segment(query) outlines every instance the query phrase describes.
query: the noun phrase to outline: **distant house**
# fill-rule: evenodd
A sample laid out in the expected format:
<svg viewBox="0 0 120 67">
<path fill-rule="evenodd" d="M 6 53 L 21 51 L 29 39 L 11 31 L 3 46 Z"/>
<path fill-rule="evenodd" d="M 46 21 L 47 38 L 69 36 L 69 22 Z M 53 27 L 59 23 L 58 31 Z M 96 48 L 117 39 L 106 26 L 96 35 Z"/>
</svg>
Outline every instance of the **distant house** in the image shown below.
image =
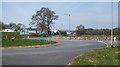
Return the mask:
<svg viewBox="0 0 120 67">
<path fill-rule="evenodd" d="M 14 30 L 10 29 L 3 29 L 2 32 L 16 32 Z"/>
<path fill-rule="evenodd" d="M 67 33 L 67 35 L 69 35 L 75 34 L 75 31 L 73 30 L 59 30 Z"/>
<path fill-rule="evenodd" d="M 5 28 L 0 31 L 2 32 L 15 32 L 9 25 L 5 25 Z"/>
<path fill-rule="evenodd" d="M 27 29 L 21 29 L 20 31 L 20 35 L 27 35 L 28 33 Z"/>
<path fill-rule="evenodd" d="M 59 31 L 57 30 L 50 30 L 53 32 L 57 33 Z"/>
<path fill-rule="evenodd" d="M 28 27 L 30 28 L 21 29 L 20 34 L 22 35 L 31 34 L 29 33 L 35 34 L 39 34 L 40 32 L 40 30 L 36 28 L 34 28 Z"/>
<path fill-rule="evenodd" d="M 37 33 L 35 34 L 40 33 L 40 29 L 34 28 L 30 28 L 32 27 L 28 28 L 27 29 L 28 33 Z"/>
</svg>

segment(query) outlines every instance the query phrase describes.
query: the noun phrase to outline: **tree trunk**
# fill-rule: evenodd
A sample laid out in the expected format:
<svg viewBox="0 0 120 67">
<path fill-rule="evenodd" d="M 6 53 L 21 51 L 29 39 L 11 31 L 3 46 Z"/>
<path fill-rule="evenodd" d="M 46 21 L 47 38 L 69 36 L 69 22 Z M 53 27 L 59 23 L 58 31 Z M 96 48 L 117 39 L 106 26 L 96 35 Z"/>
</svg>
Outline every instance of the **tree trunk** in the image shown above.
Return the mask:
<svg viewBox="0 0 120 67">
<path fill-rule="evenodd" d="M 48 27 L 47 32 L 48 36 L 52 35 L 51 34 L 49 24 L 48 26 L 47 29 Z"/>
<path fill-rule="evenodd" d="M 41 34 L 43 31 L 43 29 L 41 29 Z"/>
</svg>

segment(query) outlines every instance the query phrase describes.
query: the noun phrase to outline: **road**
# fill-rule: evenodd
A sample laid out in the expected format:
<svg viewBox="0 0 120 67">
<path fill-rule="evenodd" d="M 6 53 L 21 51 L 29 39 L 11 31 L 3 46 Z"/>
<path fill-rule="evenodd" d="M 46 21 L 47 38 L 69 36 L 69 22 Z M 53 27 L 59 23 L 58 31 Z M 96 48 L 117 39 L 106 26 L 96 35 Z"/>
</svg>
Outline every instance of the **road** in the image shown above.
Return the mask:
<svg viewBox="0 0 120 67">
<path fill-rule="evenodd" d="M 61 43 L 61 45 L 57 46 L 46 47 L 40 48 L 13 48 L 15 49 L 11 48 L 7 48 L 2 50 L 2 64 L 5 65 L 67 65 L 73 58 L 86 51 L 92 50 L 98 48 L 106 47 L 107 46 L 103 43 L 95 41 L 83 41 L 73 40 L 69 41 L 69 40 L 64 41 L 61 40 L 57 41 Z"/>
</svg>

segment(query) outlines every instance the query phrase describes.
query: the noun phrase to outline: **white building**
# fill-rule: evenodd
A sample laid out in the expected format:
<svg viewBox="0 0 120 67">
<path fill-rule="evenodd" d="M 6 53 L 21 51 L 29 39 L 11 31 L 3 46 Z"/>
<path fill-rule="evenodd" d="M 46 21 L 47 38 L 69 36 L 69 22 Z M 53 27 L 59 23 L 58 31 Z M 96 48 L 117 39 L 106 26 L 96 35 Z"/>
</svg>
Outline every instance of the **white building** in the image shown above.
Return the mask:
<svg viewBox="0 0 120 67">
<path fill-rule="evenodd" d="M 25 30 L 20 30 L 20 35 L 27 35 L 28 33 L 27 29 L 23 29 Z"/>
<path fill-rule="evenodd" d="M 2 30 L 2 32 L 16 32 L 14 30 L 10 29 L 6 29 Z"/>
<path fill-rule="evenodd" d="M 59 31 L 57 30 L 50 30 L 56 33 L 57 32 Z"/>
</svg>

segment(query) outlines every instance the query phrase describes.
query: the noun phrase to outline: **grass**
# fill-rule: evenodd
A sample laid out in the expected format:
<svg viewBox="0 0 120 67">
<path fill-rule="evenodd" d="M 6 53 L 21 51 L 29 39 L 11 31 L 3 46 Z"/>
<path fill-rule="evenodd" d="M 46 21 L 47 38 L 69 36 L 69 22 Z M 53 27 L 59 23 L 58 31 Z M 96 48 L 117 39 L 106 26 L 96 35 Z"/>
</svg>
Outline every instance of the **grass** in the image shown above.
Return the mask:
<svg viewBox="0 0 120 67">
<path fill-rule="evenodd" d="M 6 40 L 2 40 L 2 47 L 8 47 L 21 46 L 29 46 L 40 45 L 53 44 L 58 43 L 56 42 L 43 40 L 38 40 L 24 39 L 13 39 L 15 40 L 9 39 L 4 39 Z"/>
<path fill-rule="evenodd" d="M 105 48 L 97 49 L 93 51 L 86 52 L 81 55 L 73 60 L 71 63 L 71 65 L 119 65 L 120 56 L 117 56 L 120 54 L 120 50 L 117 49 L 120 49 L 120 46 L 116 46 L 118 47 L 109 48 Z"/>
</svg>

